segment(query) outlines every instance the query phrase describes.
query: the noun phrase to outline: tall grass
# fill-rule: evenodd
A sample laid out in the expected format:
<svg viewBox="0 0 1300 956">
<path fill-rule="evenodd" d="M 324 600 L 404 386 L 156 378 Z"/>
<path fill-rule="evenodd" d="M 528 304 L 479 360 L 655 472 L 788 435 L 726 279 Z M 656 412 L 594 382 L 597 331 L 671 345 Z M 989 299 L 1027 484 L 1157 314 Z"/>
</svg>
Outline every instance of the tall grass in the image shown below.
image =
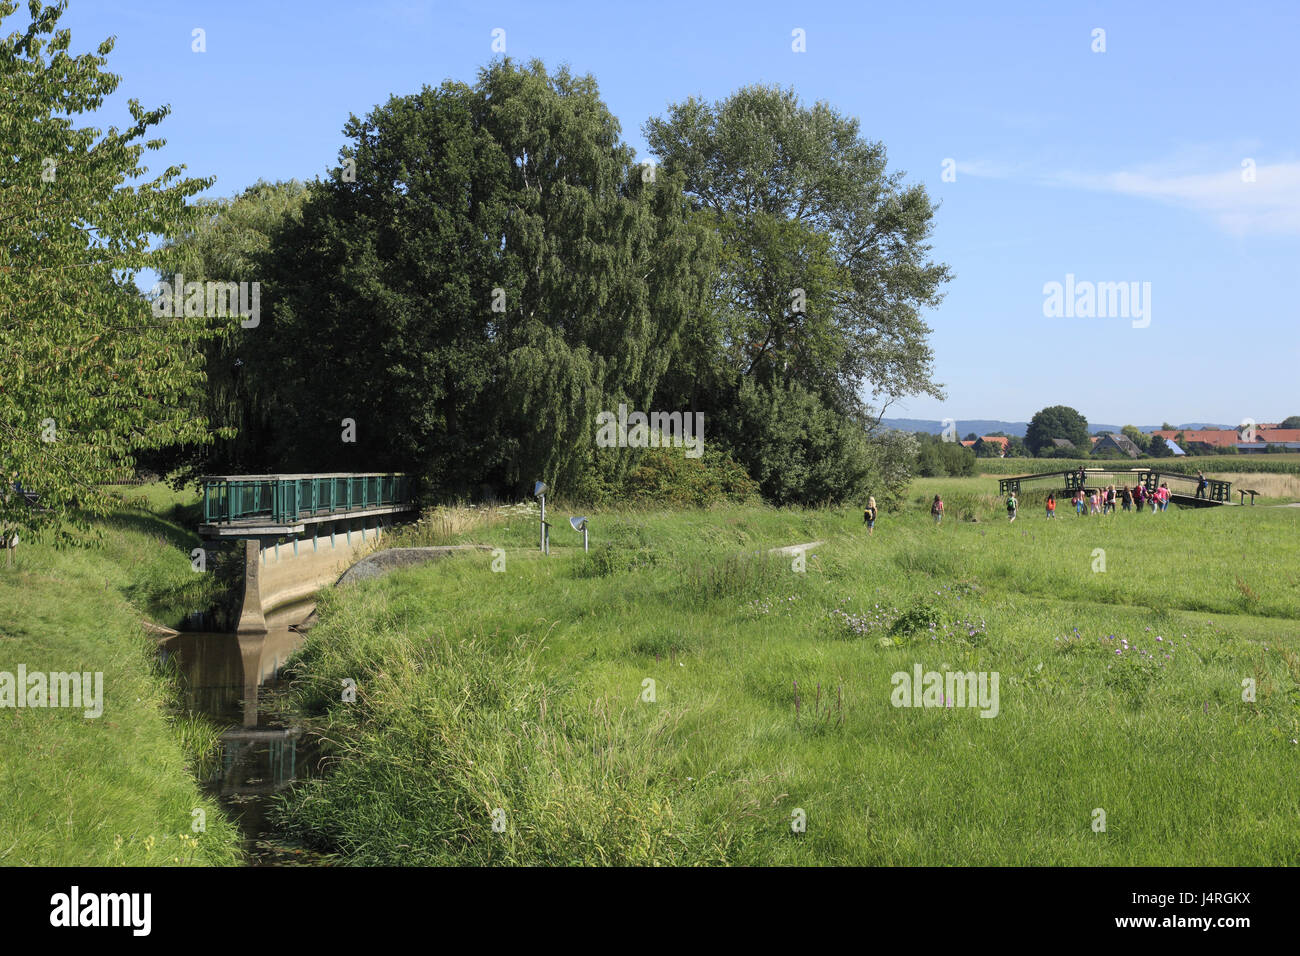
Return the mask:
<svg viewBox="0 0 1300 956">
<path fill-rule="evenodd" d="M 580 539 L 556 541 L 549 559 L 536 554 L 536 522 L 510 521 L 490 529 L 491 544 L 507 549 L 504 574 L 476 555 L 398 572 L 331 597 L 295 671 L 295 696 L 331 743 L 332 771 L 284 800 L 283 821 L 304 839 L 353 863 L 1122 864 L 1294 864 L 1300 861 L 1300 748 L 1300 576 L 1293 559 L 1300 509 L 1224 508 L 1050 520 L 1027 510 L 1011 525 L 983 478 L 919 483 L 903 507 L 883 513 L 869 538 L 857 510 L 798 511 L 757 507 L 591 515 L 593 546 L 608 534 L 658 551 L 654 564 L 583 577 Z M 974 710 L 897 708 L 890 703 L 891 674 L 926 668 L 995 671 L 1002 676 L 999 717 L 982 720 Z M 968 494 L 973 521 L 930 522 L 926 505 L 936 484 L 950 502 Z M 800 573 L 791 560 L 747 554 L 821 538 Z M 357 702 L 344 704 L 336 691 L 345 676 L 357 681 Z M 1108 813 L 1105 834 L 1090 828 L 1097 807 Z M 805 834 L 790 828 L 797 810 L 808 819 Z M 1246 678 L 1255 680 L 1255 700 L 1242 700 Z"/>
<path fill-rule="evenodd" d="M 103 714 L 87 719 L 82 710 L 0 708 L 0 865 L 230 865 L 240 861 L 240 835 L 213 799 L 201 793 L 196 779 L 209 773 L 215 727 L 173 712 L 176 701 L 167 677 L 157 666 L 156 645 L 139 627 L 142 616 L 166 616 L 168 606 L 183 607 L 192 595 L 169 584 L 203 577 L 191 571 L 188 533 L 149 510 L 148 498 L 138 507 L 126 507 L 101 522 L 102 538 L 97 547 L 55 549 L 41 544 L 21 544 L 11 567 L 0 568 L 0 670 L 80 671 L 103 672 Z M 206 830 L 194 833 L 195 811 L 202 811 Z"/>
</svg>

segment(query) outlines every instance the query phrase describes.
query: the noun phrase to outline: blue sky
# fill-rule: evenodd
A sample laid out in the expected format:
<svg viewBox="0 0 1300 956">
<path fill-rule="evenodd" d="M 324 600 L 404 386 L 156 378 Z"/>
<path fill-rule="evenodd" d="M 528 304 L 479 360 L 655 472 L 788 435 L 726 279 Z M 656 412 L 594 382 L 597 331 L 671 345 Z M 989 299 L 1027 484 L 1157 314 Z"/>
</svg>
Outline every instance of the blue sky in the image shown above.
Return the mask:
<svg viewBox="0 0 1300 956">
<path fill-rule="evenodd" d="M 890 416 L 1025 419 L 1045 404 L 1069 404 L 1097 422 L 1275 421 L 1300 409 L 1300 86 L 1293 47 L 1300 36 L 1300 3 L 872 3 L 503 3 L 421 2 L 72 0 L 65 18 L 78 53 L 115 34 L 109 67 L 125 79 L 98 125 L 122 121 L 126 96 L 172 107 L 162 159 L 217 178 L 212 195 L 232 195 L 259 179 L 313 178 L 335 164 L 347 115 L 447 78 L 470 80 L 492 57 L 492 30 L 503 28 L 508 55 L 593 74 L 629 142 L 645 157 L 642 122 L 692 93 L 715 100 L 753 81 L 791 85 L 808 101 L 823 99 L 861 120 L 864 135 L 886 144 L 891 165 L 940 201 L 932 252 L 956 272 L 943 304 L 927 315 L 946 401 L 906 397 L 890 407 Z M 1150 283 L 1149 324 L 1124 316 L 1046 317 L 1044 285 L 1074 281 Z M 205 30 L 206 53 L 191 51 L 195 28 Z M 794 29 L 805 31 L 806 53 L 791 50 Z M 1105 30 L 1105 52 L 1094 52 L 1096 28 Z M 6 33 L 25 21 L 25 11 L 2 24 Z"/>
</svg>

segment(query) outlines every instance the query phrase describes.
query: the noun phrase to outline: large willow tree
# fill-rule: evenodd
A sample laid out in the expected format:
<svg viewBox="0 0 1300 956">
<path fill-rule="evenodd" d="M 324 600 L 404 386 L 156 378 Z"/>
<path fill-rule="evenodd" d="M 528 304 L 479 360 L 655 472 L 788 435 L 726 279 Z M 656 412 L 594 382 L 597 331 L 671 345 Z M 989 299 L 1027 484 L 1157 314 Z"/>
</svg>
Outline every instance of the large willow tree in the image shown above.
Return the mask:
<svg viewBox="0 0 1300 956">
<path fill-rule="evenodd" d="M 270 283 L 285 457 L 299 468 L 418 468 L 441 493 L 515 492 L 540 477 L 571 494 L 582 494 L 594 482 L 617 479 L 629 456 L 595 448 L 595 415 L 622 402 L 644 410 L 679 346 L 679 332 L 708 287 L 714 239 L 691 221 L 679 181 L 638 167 L 592 78 L 503 60 L 483 70 L 474 86 L 453 82 L 390 100 L 362 119 L 350 118 L 340 166 L 329 179 L 313 186 L 301 220 L 279 237 Z"/>
<path fill-rule="evenodd" d="M 105 131 L 74 122 L 78 116 L 96 111 L 121 79 L 102 70 L 113 44 L 107 39 L 93 54 L 71 55 L 69 31 L 56 28 L 64 7 L 30 3 L 30 25 L 3 35 L 18 4 L 0 1 L 0 358 L 0 534 L 48 529 L 67 536 L 107 502 L 98 485 L 132 469 L 136 452 L 177 442 L 202 442 L 209 436 L 202 417 L 192 413 L 194 393 L 202 386 L 201 358 L 196 344 L 217 332 L 202 318 L 157 322 L 133 282 L 137 271 L 154 266 L 153 238 L 179 230 L 192 214 L 186 199 L 209 185 L 210 181 L 182 177 L 183 167 L 170 167 L 150 180 L 142 160 L 164 142 L 149 137 L 168 109 L 147 110 L 130 100 L 130 124 Z"/>
</svg>

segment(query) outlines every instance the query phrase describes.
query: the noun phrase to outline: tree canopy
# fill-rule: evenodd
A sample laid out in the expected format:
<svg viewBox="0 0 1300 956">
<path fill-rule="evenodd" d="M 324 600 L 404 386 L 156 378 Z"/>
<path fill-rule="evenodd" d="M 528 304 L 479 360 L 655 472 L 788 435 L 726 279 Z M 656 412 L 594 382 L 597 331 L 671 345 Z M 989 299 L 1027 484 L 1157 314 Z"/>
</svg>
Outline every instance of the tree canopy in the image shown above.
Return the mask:
<svg viewBox="0 0 1300 956">
<path fill-rule="evenodd" d="M 784 452 L 795 414 L 803 417 L 798 428 L 811 437 L 829 428 L 845 437 L 821 448 L 825 468 L 837 476 L 836 497 L 859 494 L 873 475 L 866 443 L 848 435 L 872 439 L 877 420 L 863 402 L 864 391 L 885 402 L 909 394 L 943 395 L 932 377 L 932 355 L 920 310 L 938 304 L 949 270 L 928 258 L 934 209 L 922 185 L 904 185 L 901 172 L 888 172 L 884 146 L 861 137 L 859 123 L 821 102 L 806 107 L 791 90 L 751 85 L 714 104 L 691 98 L 646 123 L 643 131 L 665 174 L 682 177 L 693 210 L 718 236 L 721 252 L 706 319 L 691 327 L 692 347 L 661 393 L 705 407 L 723 422 L 736 453 L 762 482 L 764 494 L 775 501 L 821 500 L 820 492 L 801 492 L 782 476 L 801 474 L 806 450 Z M 782 424 L 763 415 L 780 407 Z M 826 414 L 843 420 L 833 427 Z"/>
<path fill-rule="evenodd" d="M 1058 405 L 1040 409 L 1031 419 L 1026 431 L 1025 445 L 1035 455 L 1054 448 L 1053 439 L 1066 439 L 1081 452 L 1088 453 L 1091 444 L 1087 420 L 1080 412 L 1068 406 Z"/>
<path fill-rule="evenodd" d="M 30 25 L 0 36 L 0 353 L 6 356 L 7 373 L 0 377 L 0 534 L 51 529 L 62 539 L 87 525 L 81 516 L 108 506 L 100 484 L 130 472 L 140 451 L 179 442 L 210 441 L 207 423 L 194 409 L 203 378 L 200 343 L 223 332 L 202 316 L 155 320 L 133 277 L 158 263 L 153 238 L 178 233 L 195 215 L 186 200 L 211 184 L 211 180 L 183 177 L 184 167 L 172 166 L 149 179 L 145 156 L 164 144 L 150 135 L 169 109 L 146 109 L 133 99 L 127 102 L 131 121 L 124 129 L 76 125 L 76 117 L 96 112 L 121 80 L 103 69 L 114 42 L 106 39 L 93 53 L 71 54 L 71 32 L 57 27 L 64 7 L 32 4 Z M 18 9 L 15 2 L 0 2 L 0 26 Z M 19 489 L 40 495 L 34 503 Z"/>
<path fill-rule="evenodd" d="M 691 220 L 678 183 L 666 175 L 646 183 L 592 79 L 504 60 L 482 70 L 475 86 L 452 82 L 396 98 L 345 125 L 348 140 L 335 175 L 312 186 L 300 221 L 288 224 L 266 266 L 274 307 L 270 344 L 276 359 L 279 457 L 299 468 L 408 468 L 421 471 L 443 493 L 520 490 L 538 476 L 572 491 L 595 470 L 626 470 L 628 455 L 596 454 L 593 423 L 598 412 L 625 404 L 645 410 L 677 347 L 677 335 L 701 299 L 712 267 L 711 236 Z M 342 441 L 344 419 L 355 422 L 355 442 Z"/>
</svg>

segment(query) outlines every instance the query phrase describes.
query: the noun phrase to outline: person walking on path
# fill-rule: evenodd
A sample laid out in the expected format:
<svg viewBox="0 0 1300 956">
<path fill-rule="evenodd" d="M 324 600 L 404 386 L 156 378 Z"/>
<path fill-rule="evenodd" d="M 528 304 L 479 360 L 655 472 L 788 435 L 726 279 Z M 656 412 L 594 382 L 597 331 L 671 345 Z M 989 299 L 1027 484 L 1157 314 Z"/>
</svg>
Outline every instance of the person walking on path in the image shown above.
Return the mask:
<svg viewBox="0 0 1300 956">
<path fill-rule="evenodd" d="M 944 510 L 944 505 L 940 496 L 936 493 L 931 507 L 931 511 L 936 525 L 940 525 Z"/>
<path fill-rule="evenodd" d="M 877 505 L 874 496 L 869 496 L 868 504 L 864 512 L 864 523 L 868 526 L 869 537 L 874 531 L 874 525 L 877 515 Z"/>
<path fill-rule="evenodd" d="M 1010 523 L 1015 521 L 1017 515 L 1018 505 L 1014 490 L 1012 491 L 1008 498 L 1006 505 Z"/>
<path fill-rule="evenodd" d="M 1198 483 L 1195 498 L 1207 498 L 1208 481 L 1204 475 L 1203 471 L 1198 470 Z"/>
<path fill-rule="evenodd" d="M 1047 518 L 1051 519 L 1056 516 L 1056 501 L 1054 493 L 1049 493 L 1046 503 L 1046 510 Z"/>
</svg>

